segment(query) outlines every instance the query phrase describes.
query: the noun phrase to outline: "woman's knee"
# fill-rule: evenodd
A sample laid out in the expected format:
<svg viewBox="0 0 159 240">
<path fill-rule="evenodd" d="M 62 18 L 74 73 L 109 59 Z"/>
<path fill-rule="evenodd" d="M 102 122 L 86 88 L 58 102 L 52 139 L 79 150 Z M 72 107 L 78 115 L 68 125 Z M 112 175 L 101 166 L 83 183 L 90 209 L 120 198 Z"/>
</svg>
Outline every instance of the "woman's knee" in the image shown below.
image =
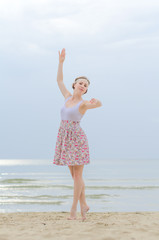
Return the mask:
<svg viewBox="0 0 159 240">
<path fill-rule="evenodd" d="M 74 167 L 73 172 L 73 177 L 74 179 L 78 179 L 82 178 L 83 167 L 82 166 L 78 167 L 80 166 L 76 167 Z"/>
<path fill-rule="evenodd" d="M 81 174 L 75 173 L 74 172 L 73 179 L 76 180 L 82 179 L 82 178 Z"/>
</svg>

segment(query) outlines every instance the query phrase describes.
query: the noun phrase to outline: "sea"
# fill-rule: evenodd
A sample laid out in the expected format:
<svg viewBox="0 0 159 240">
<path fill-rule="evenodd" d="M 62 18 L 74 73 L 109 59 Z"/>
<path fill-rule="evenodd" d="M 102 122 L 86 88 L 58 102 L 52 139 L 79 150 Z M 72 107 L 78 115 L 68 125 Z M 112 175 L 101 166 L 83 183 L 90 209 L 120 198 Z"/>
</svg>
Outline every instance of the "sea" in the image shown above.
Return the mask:
<svg viewBox="0 0 159 240">
<path fill-rule="evenodd" d="M 149 211 L 159 211 L 159 160 L 148 159 L 144 160 L 101 160 L 90 160 L 90 164 L 84 166 L 83 177 L 85 184 L 85 189 L 86 201 L 90 208 L 90 212 L 126 212 Z M 69 170 L 68 166 L 58 166 L 52 163 L 52 160 L 44 159 L 40 160 L 36 159 L 0 159 L 0 213 L 19 212 L 69 212 L 73 201 L 73 189 L 74 183 Z M 80 204 L 78 203 L 77 211 L 80 211 Z"/>
</svg>

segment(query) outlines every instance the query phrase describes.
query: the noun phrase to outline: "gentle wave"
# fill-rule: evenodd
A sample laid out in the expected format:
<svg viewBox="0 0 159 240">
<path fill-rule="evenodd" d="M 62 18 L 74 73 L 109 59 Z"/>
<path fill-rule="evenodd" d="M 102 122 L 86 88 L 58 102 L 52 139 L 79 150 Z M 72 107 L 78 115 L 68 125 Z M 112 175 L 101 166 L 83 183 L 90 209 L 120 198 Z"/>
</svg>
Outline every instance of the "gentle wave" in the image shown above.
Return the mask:
<svg viewBox="0 0 159 240">
<path fill-rule="evenodd" d="M 112 189 L 121 190 L 134 190 L 132 189 L 137 190 L 144 190 L 148 189 L 146 190 L 151 189 L 159 189 L 159 186 L 89 186 L 85 188 L 92 189 L 101 189 L 101 190 L 103 189 L 108 190 L 106 189 L 111 190 L 111 189 L 114 190 Z"/>
<path fill-rule="evenodd" d="M 23 179 L 17 178 L 19 179 L 9 179 L 1 180 L 0 183 L 5 183 L 3 184 L 8 183 L 23 183 L 27 182 L 38 181 L 35 179 Z"/>
<path fill-rule="evenodd" d="M 110 180 L 104 179 L 106 180 L 101 182 L 105 183 L 101 185 L 99 181 L 101 179 L 95 180 L 97 179 L 88 179 L 87 184 L 85 184 L 85 188 L 89 190 L 148 190 L 159 189 L 159 182 L 155 180 L 153 182 L 152 178 L 151 181 L 147 179 L 141 180 L 129 179 L 129 181 L 122 179 L 118 180 L 114 179 Z M 66 183 L 66 178 L 65 181 L 63 179 L 59 179 L 58 181 L 55 179 L 50 180 L 46 179 L 42 179 L 22 178 L 5 178 L 7 179 L 0 180 L 0 189 L 4 190 L 11 189 L 27 189 L 60 189 L 58 190 L 65 189 L 73 189 L 73 182 L 71 182 L 71 184 Z M 64 181 L 65 183 L 66 184 L 60 184 L 60 181 Z"/>
<path fill-rule="evenodd" d="M 48 204 L 46 205 L 50 204 L 57 205 L 61 205 L 65 202 L 63 201 L 53 201 L 55 202 L 51 201 L 28 201 L 30 200 L 26 201 L 28 200 L 24 201 L 22 201 L 15 199 L 17 200 L 8 201 L 10 200 L 6 201 L 8 200 L 2 201 L 0 201 L 0 204 L 24 204 L 22 205 L 27 204 L 41 204 L 39 205 Z"/>
<path fill-rule="evenodd" d="M 47 195 L 31 196 L 26 196 L 22 195 L 24 196 L 14 195 L 16 196 L 10 195 L 2 195 L 1 197 L 0 195 L 0 200 L 7 199 L 16 199 L 14 198 L 23 199 L 27 199 L 25 200 L 32 199 L 39 199 L 44 200 L 48 199 L 47 200 L 63 198 L 63 199 L 67 199 L 73 196 L 71 195 L 60 195 L 62 196 L 58 195 L 58 196 Z"/>
<path fill-rule="evenodd" d="M 38 188 L 43 188 L 47 189 L 45 188 L 49 189 L 47 188 L 51 189 L 49 188 L 54 189 L 72 189 L 73 187 L 74 186 L 64 185 L 0 185 L 0 189 L 6 189 L 10 188 L 13 189 L 11 188 L 18 189 L 23 189 Z"/>
<path fill-rule="evenodd" d="M 31 189 L 44 188 L 51 189 L 73 189 L 73 186 L 67 185 L 53 185 L 49 184 L 51 185 L 0 185 L 0 189 Z M 141 190 L 159 189 L 159 188 L 158 184 L 157 186 L 85 186 L 86 189 L 90 189 L 95 190 L 95 189 L 104 190 L 136 190 Z"/>
<path fill-rule="evenodd" d="M 92 178 L 88 178 L 90 179 L 86 179 L 85 181 L 90 182 L 109 182 L 107 183 L 118 182 L 122 183 L 126 182 L 125 183 L 137 181 L 138 183 L 143 182 L 141 183 L 145 182 L 144 183 L 146 182 L 149 183 L 154 182 L 154 183 L 158 182 L 159 184 L 159 179 L 103 179 L 97 178 L 99 179 Z M 37 179 L 29 178 L 30 179 L 26 178 L 7 178 L 3 180 L 0 180 L 0 183 L 22 183 L 34 181 L 34 182 L 37 181 L 39 182 L 40 181 L 37 177 Z M 51 179 L 51 175 L 50 177 L 47 178 L 49 179 L 42 179 L 43 182 L 50 181 L 55 181 L 55 179 L 58 179 L 58 181 L 62 181 L 68 179 L 70 179 L 70 177 L 66 178 L 66 176 L 60 177 L 62 176 L 55 176 L 57 177 L 53 176 Z M 12 175 L 11 173 L 10 175 Z M 46 175 L 48 175 L 47 173 Z"/>
<path fill-rule="evenodd" d="M 56 196 L 48 195 L 30 196 L 22 196 L 14 195 L 16 196 L 10 195 L 0 195 L 0 204 L 53 204 L 58 205 L 63 204 L 65 203 L 67 199 L 72 199 L 73 196 L 71 195 L 60 195 Z M 102 194 L 90 194 L 86 195 L 88 199 L 107 199 L 111 197 L 118 197 L 118 195 Z M 59 199 L 58 201 L 55 199 Z"/>
<path fill-rule="evenodd" d="M 26 196 L 22 195 L 24 196 L 14 195 L 16 196 L 10 195 L 0 195 L 0 203 L 1 201 L 1 200 L 8 199 L 14 199 L 18 198 L 19 199 L 27 200 L 30 199 L 28 200 L 36 199 L 45 200 L 60 199 L 58 198 L 63 199 L 68 199 L 72 198 L 72 195 L 61 195 L 55 196 L 51 195 L 47 195 L 31 196 Z M 118 195 L 102 194 L 87 194 L 87 197 L 92 198 L 97 198 L 95 199 L 106 197 L 114 196 L 118 196 Z"/>
</svg>

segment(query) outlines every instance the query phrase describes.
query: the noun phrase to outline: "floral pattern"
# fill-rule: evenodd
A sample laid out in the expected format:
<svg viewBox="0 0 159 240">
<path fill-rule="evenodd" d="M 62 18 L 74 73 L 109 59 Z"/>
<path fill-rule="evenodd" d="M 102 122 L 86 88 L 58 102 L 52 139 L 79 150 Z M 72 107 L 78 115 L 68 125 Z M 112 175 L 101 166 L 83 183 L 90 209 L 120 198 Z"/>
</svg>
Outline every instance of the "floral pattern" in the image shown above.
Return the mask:
<svg viewBox="0 0 159 240">
<path fill-rule="evenodd" d="M 80 121 L 65 120 L 61 120 L 60 126 L 59 128 L 56 142 L 55 153 L 54 157 L 53 164 L 60 165 L 83 165 L 88 164 L 90 163 L 89 152 L 89 147 L 87 137 L 80 125 Z"/>
</svg>

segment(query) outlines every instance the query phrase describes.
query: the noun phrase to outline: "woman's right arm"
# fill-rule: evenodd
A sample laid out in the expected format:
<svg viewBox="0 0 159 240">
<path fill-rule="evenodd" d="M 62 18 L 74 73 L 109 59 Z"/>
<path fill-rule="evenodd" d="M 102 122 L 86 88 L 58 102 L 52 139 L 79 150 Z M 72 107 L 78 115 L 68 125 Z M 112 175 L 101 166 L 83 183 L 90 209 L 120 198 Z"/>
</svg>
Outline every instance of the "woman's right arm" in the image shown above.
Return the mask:
<svg viewBox="0 0 159 240">
<path fill-rule="evenodd" d="M 65 99 L 69 97 L 70 95 L 71 97 L 71 93 L 68 91 L 63 82 L 63 63 L 65 59 L 65 54 L 66 56 L 65 51 L 65 49 L 63 48 L 60 55 L 60 50 L 59 52 L 59 63 L 58 67 L 57 80 L 58 85 L 61 92 L 65 98 Z"/>
</svg>

